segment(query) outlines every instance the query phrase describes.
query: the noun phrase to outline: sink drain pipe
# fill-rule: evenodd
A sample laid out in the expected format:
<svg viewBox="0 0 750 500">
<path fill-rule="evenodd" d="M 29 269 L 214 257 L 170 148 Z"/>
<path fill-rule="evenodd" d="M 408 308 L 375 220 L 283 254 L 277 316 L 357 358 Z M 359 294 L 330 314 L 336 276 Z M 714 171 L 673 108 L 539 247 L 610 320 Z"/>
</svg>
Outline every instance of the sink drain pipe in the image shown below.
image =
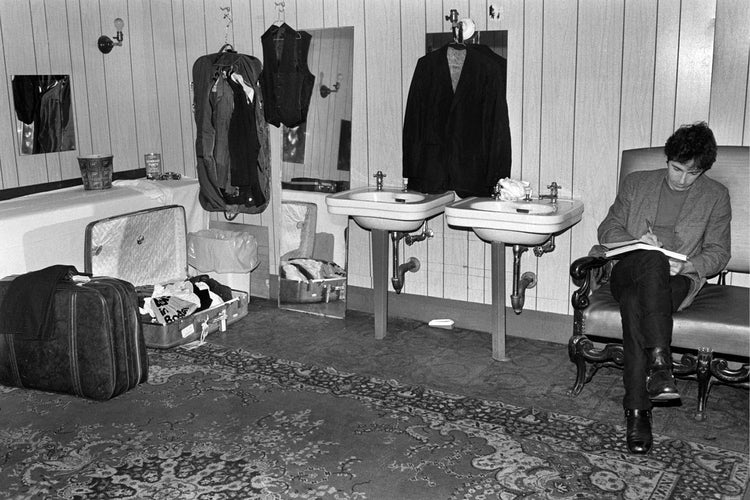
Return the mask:
<svg viewBox="0 0 750 500">
<path fill-rule="evenodd" d="M 526 289 L 534 288 L 537 283 L 537 275 L 531 271 L 523 273 L 519 278 L 521 255 L 529 248 L 521 245 L 513 245 L 514 262 L 513 269 L 513 291 L 511 297 L 511 302 L 514 312 L 519 315 L 522 312 L 525 301 L 525 293 Z M 554 235 L 542 245 L 534 247 L 533 252 L 538 257 L 555 250 L 555 236 Z"/>
<path fill-rule="evenodd" d="M 407 272 L 417 272 L 421 265 L 419 260 L 415 257 L 411 257 L 404 263 L 400 265 L 399 252 L 399 241 L 403 239 L 407 245 L 411 245 L 416 242 L 433 237 L 435 233 L 430 229 L 426 228 L 419 234 L 415 235 L 405 232 L 391 232 L 392 248 L 392 274 L 391 283 L 396 293 L 400 294 L 405 282 L 405 276 Z"/>
<path fill-rule="evenodd" d="M 519 277 L 521 264 L 521 256 L 528 248 L 521 245 L 513 245 L 513 255 L 514 259 L 513 268 L 513 289 L 511 297 L 512 308 L 517 315 L 522 312 L 525 301 L 525 291 L 530 288 L 534 288 L 537 283 L 537 278 L 535 273 L 528 271 Z"/>
</svg>

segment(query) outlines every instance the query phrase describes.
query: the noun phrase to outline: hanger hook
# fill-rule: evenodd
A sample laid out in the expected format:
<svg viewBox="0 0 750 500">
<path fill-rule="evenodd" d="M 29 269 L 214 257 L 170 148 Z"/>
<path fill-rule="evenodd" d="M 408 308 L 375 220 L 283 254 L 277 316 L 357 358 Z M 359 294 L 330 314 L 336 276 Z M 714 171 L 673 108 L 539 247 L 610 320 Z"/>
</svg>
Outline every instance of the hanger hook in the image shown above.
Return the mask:
<svg viewBox="0 0 750 500">
<path fill-rule="evenodd" d="M 277 21 L 283 22 L 285 19 L 285 1 L 283 0 L 278 1 L 274 0 L 274 3 L 277 9 Z"/>
<path fill-rule="evenodd" d="M 227 45 L 229 32 L 230 27 L 233 23 L 231 11 L 231 6 L 226 6 L 224 7 L 219 7 L 223 14 L 223 19 L 226 20 L 225 31 L 225 39 L 224 41 Z"/>
</svg>

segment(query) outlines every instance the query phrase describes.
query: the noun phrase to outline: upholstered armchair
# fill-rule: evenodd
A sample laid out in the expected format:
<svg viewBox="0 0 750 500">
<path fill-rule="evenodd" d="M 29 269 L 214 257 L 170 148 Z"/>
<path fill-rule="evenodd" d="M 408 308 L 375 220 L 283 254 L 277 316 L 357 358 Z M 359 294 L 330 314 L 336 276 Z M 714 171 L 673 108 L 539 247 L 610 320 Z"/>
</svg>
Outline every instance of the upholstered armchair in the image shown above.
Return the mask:
<svg viewBox="0 0 750 500">
<path fill-rule="evenodd" d="M 719 146 L 717 161 L 705 175 L 723 183 L 730 191 L 732 211 L 731 233 L 732 237 L 731 259 L 723 273 L 716 277 L 716 283 L 706 284 L 690 307 L 674 314 L 673 343 L 673 365 L 675 378 L 698 381 L 697 421 L 705 419 L 705 408 L 712 384 L 725 384 L 748 389 L 750 346 L 750 288 L 725 283 L 728 272 L 749 274 L 750 268 L 750 148 L 737 146 Z M 606 259 L 587 256 L 575 260 L 570 267 L 571 278 L 578 287 L 573 294 L 574 319 L 573 332 L 568 345 L 570 359 L 576 366 L 576 378 L 569 394 L 578 395 L 601 367 L 622 367 L 623 359 L 621 321 L 618 304 L 611 295 L 608 283 L 608 273 L 612 263 Z M 629 173 L 640 170 L 653 169 L 666 163 L 662 147 L 626 150 L 622 152 L 620 183 Z M 748 283 L 742 275 L 736 279 Z"/>
</svg>

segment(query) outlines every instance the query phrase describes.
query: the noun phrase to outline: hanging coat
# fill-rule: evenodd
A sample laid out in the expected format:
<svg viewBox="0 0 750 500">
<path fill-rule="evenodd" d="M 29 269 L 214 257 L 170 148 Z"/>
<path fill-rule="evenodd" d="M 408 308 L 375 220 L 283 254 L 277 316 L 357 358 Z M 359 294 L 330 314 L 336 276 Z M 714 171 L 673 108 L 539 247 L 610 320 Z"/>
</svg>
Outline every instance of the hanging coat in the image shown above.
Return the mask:
<svg viewBox="0 0 750 500">
<path fill-rule="evenodd" d="M 70 83 L 70 78 L 66 75 L 16 75 L 12 80 L 14 105 L 18 119 L 27 125 L 34 124 L 34 135 L 32 149 L 32 154 L 66 151 L 75 149 L 75 135 L 71 112 L 72 102 Z"/>
<path fill-rule="evenodd" d="M 263 50 L 264 66 L 260 79 L 261 87 L 266 100 L 265 115 L 267 122 L 278 127 L 281 123 L 290 128 L 298 126 L 306 120 L 314 85 L 315 77 L 308 69 L 307 58 L 312 36 L 304 31 L 296 31 L 285 23 L 280 26 L 271 25 L 261 37 Z"/>
<path fill-rule="evenodd" d="M 200 185 L 199 200 L 203 208 L 208 211 L 224 211 L 248 213 L 260 213 L 267 207 L 270 197 L 270 149 L 268 126 L 265 121 L 263 109 L 263 95 L 258 81 L 262 68 L 261 62 L 255 57 L 230 51 L 220 52 L 199 57 L 193 65 L 194 105 L 194 116 L 197 128 L 196 147 L 198 177 Z"/>
<path fill-rule="evenodd" d="M 454 190 L 458 196 L 489 196 L 498 180 L 510 176 L 511 166 L 510 130 L 506 97 L 506 60 L 484 45 L 470 45 L 465 47 L 466 53 L 458 82 L 454 93 L 447 57 L 449 44 L 418 59 L 409 90 L 403 128 L 403 176 L 409 179 L 409 188 L 426 193 L 437 193 Z"/>
</svg>

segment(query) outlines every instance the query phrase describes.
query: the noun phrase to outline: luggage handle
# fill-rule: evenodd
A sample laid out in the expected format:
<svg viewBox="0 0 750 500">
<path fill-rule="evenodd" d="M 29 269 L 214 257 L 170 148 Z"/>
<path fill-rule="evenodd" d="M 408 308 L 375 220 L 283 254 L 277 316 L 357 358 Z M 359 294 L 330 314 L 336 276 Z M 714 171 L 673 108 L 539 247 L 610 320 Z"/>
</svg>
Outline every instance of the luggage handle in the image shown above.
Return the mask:
<svg viewBox="0 0 750 500">
<path fill-rule="evenodd" d="M 93 277 L 92 273 L 79 272 L 73 273 L 71 270 L 64 279 L 74 284 L 80 286 L 89 282 L 90 282 Z"/>
</svg>

